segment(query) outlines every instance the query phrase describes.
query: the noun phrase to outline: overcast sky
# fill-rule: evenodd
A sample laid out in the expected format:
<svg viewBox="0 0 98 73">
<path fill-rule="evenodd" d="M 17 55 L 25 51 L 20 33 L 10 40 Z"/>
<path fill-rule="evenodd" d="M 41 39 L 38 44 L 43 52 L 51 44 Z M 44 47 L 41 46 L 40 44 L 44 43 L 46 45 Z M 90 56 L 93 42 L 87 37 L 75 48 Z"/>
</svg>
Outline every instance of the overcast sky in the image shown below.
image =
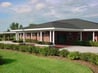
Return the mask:
<svg viewBox="0 0 98 73">
<path fill-rule="evenodd" d="M 36 23 L 38 24 L 51 21 L 56 20 L 67 19 L 74 18 L 78 18 L 92 21 L 97 22 L 98 22 L 98 0 L 0 0 L 0 31 L 4 31 L 7 30 L 7 29 L 12 22 L 17 22 L 23 25 L 24 26 L 26 26 L 31 23 Z"/>
</svg>

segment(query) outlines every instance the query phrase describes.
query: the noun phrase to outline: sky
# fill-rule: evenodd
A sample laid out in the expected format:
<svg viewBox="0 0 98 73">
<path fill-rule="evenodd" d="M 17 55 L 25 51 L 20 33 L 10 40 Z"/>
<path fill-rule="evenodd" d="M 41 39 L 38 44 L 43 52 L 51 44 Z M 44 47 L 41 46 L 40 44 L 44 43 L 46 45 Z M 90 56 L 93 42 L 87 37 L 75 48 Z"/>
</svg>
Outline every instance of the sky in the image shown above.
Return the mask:
<svg viewBox="0 0 98 73">
<path fill-rule="evenodd" d="M 53 21 L 58 20 L 67 19 L 78 18 L 91 21 L 96 22 L 98 23 L 98 0 L 0 0 L 0 31 L 6 31 L 8 29 L 12 22 L 17 22 L 23 25 L 23 26 L 27 26 L 32 23 L 37 24 Z"/>
</svg>

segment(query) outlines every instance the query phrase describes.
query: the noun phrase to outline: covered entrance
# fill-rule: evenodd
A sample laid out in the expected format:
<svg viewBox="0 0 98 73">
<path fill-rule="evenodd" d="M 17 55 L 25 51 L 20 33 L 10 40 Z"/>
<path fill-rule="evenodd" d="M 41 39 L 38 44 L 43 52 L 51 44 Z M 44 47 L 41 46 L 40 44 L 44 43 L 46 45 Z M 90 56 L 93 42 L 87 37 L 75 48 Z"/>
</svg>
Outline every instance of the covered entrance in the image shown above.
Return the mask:
<svg viewBox="0 0 98 73">
<path fill-rule="evenodd" d="M 55 36 L 55 40 L 56 44 L 63 44 L 64 45 L 65 44 L 67 40 L 67 36 L 66 33 L 62 32 L 56 32 Z"/>
</svg>

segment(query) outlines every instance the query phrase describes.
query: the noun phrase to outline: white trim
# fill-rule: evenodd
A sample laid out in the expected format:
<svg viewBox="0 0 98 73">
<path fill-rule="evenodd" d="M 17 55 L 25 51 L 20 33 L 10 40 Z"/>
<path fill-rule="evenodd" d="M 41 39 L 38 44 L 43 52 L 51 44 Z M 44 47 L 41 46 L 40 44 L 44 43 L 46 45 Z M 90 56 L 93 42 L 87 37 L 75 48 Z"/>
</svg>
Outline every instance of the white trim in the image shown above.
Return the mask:
<svg viewBox="0 0 98 73">
<path fill-rule="evenodd" d="M 83 29 L 83 31 L 98 31 L 98 29 Z"/>
<path fill-rule="evenodd" d="M 16 32 L 27 31 L 42 31 L 49 30 L 62 31 L 74 31 L 72 32 L 77 31 L 98 31 L 98 29 L 78 29 L 66 28 L 59 28 L 52 27 L 48 28 L 38 28 L 26 29 L 13 30 L 10 31 Z"/>
<path fill-rule="evenodd" d="M 15 34 L 17 32 L 0 32 L 0 34 Z"/>
<path fill-rule="evenodd" d="M 52 27 L 50 28 L 38 28 L 26 29 L 22 30 L 24 29 L 16 30 L 10 30 L 13 31 L 18 31 L 16 32 L 21 31 L 37 31 L 44 30 L 42 31 L 47 30 L 54 30 L 56 28 Z"/>
</svg>

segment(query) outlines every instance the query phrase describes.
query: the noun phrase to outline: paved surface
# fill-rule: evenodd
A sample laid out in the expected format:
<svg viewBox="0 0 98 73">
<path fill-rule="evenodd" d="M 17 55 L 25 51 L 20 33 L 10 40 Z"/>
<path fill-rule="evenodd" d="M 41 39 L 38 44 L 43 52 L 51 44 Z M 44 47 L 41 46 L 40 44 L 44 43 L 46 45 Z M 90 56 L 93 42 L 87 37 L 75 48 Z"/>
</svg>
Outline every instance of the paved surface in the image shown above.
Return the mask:
<svg viewBox="0 0 98 73">
<path fill-rule="evenodd" d="M 14 43 L 11 41 L 0 41 L 0 43 L 9 44 L 20 44 L 18 43 Z"/>
<path fill-rule="evenodd" d="M 97 53 L 98 53 L 98 47 L 92 47 L 80 46 L 68 46 L 64 48 L 61 49 L 67 49 L 69 51 L 77 51 L 82 53 L 86 52 Z"/>
</svg>

